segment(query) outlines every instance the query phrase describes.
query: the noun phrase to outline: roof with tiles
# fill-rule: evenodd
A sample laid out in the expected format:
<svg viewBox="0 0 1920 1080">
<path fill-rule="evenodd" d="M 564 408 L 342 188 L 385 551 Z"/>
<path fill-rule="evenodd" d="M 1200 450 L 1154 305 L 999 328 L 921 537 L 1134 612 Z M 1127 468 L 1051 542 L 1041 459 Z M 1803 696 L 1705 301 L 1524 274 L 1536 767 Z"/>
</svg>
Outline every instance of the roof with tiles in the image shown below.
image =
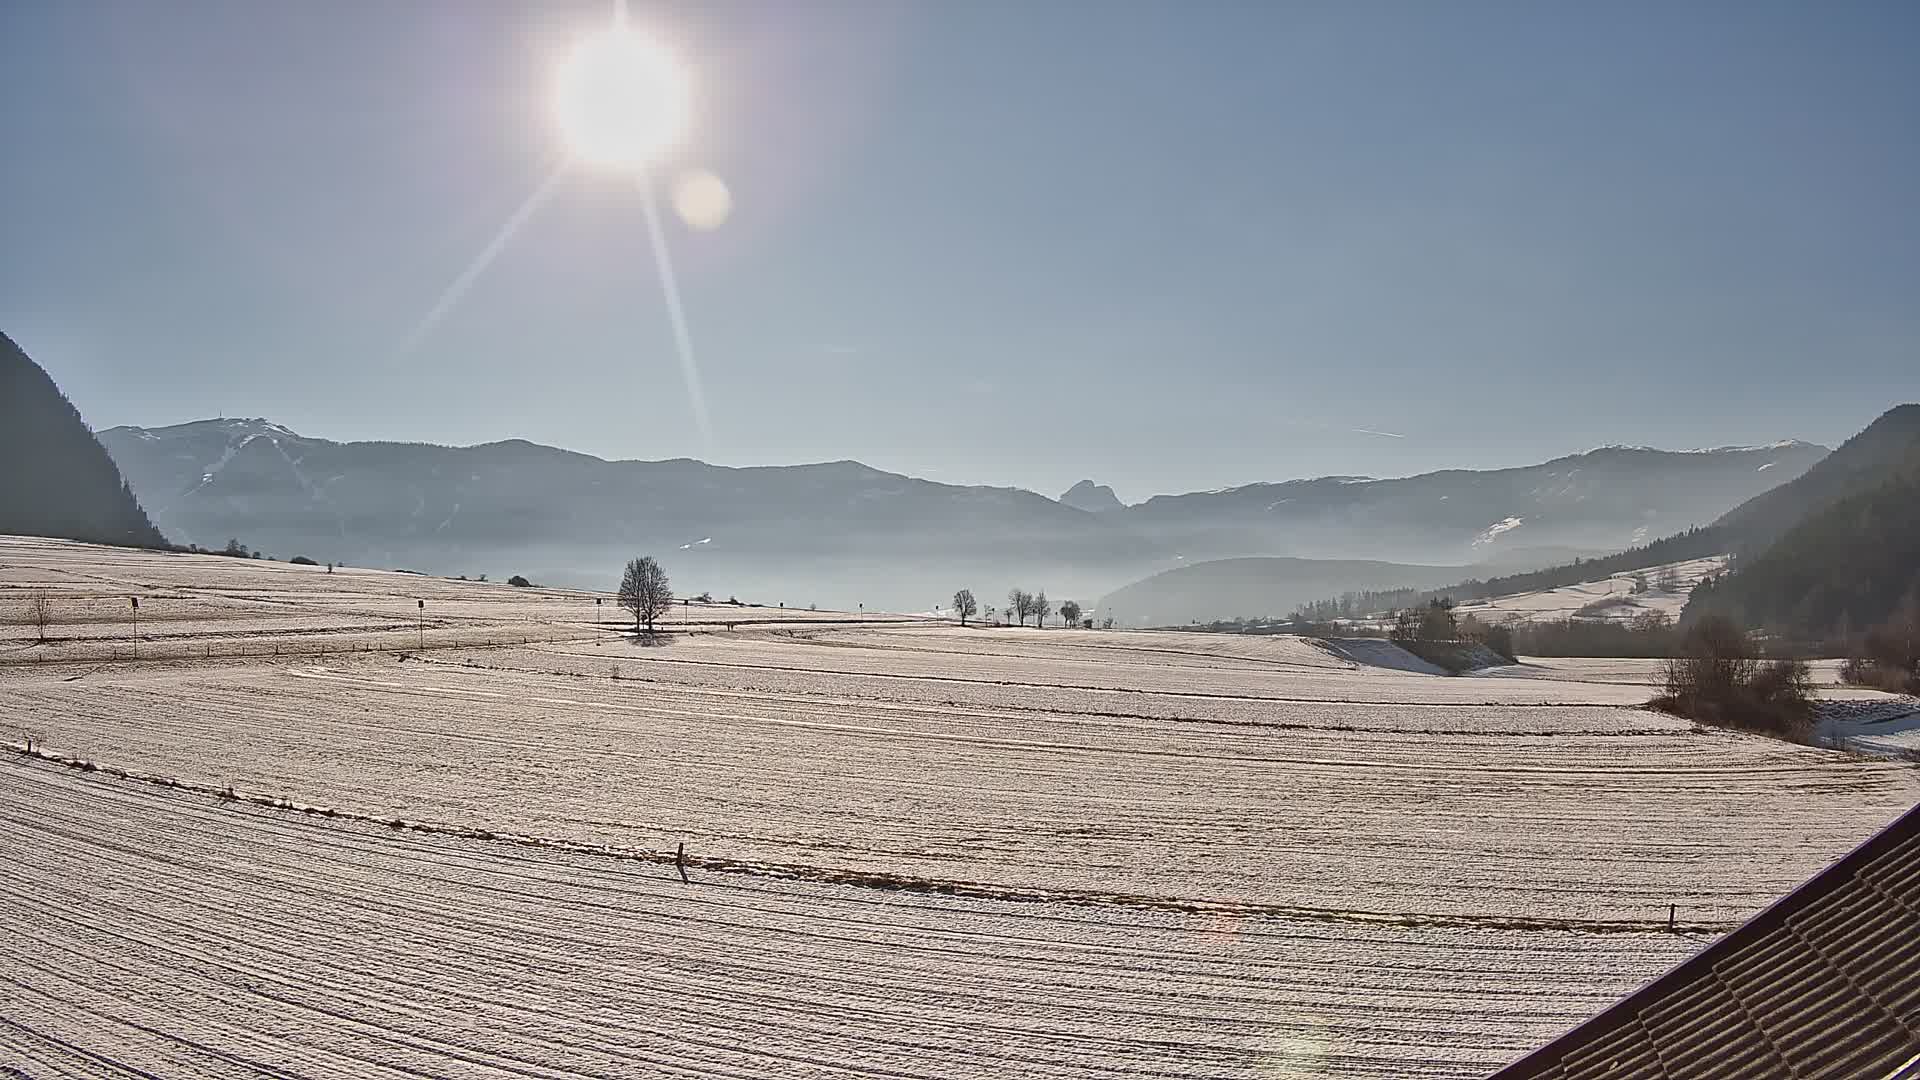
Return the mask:
<svg viewBox="0 0 1920 1080">
<path fill-rule="evenodd" d="M 1915 807 L 1865 843 L 1743 925 L 1636 992 L 1555 1040 L 1492 1075 L 1499 1080 L 1920 1080 L 1920 807 Z"/>
</svg>

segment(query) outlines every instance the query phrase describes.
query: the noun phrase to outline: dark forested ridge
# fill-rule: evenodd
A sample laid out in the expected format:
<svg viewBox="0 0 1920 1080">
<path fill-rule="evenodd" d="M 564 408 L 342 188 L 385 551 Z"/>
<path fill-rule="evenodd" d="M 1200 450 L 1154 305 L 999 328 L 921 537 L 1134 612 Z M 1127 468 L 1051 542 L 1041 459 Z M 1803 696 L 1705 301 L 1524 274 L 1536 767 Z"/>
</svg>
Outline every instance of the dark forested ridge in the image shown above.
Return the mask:
<svg viewBox="0 0 1920 1080">
<path fill-rule="evenodd" d="M 1714 525 L 1725 531 L 1732 545 L 1728 550 L 1745 556 L 1758 555 L 1813 514 L 1852 496 L 1872 492 L 1911 464 L 1920 444 L 1920 404 L 1904 404 L 1891 409 L 1797 477 L 1741 503 L 1721 516 Z"/>
<path fill-rule="evenodd" d="M 1834 453 L 1835 467 L 1817 466 L 1799 480 L 1729 513 L 1729 528 L 1740 525 L 1751 552 L 1737 561 L 1735 572 L 1694 592 L 1684 618 L 1722 613 L 1747 626 L 1800 642 L 1843 642 L 1887 619 L 1920 590 L 1920 405 L 1903 405 L 1889 412 Z M 1793 520 L 1773 534 L 1790 509 L 1798 511 Z M 1775 495 L 1797 494 L 1791 501 Z"/>
<path fill-rule="evenodd" d="M 0 534 L 36 535 L 141 547 L 165 546 L 165 541 L 141 507 L 113 461 L 51 378 L 9 337 L 0 332 Z"/>
</svg>

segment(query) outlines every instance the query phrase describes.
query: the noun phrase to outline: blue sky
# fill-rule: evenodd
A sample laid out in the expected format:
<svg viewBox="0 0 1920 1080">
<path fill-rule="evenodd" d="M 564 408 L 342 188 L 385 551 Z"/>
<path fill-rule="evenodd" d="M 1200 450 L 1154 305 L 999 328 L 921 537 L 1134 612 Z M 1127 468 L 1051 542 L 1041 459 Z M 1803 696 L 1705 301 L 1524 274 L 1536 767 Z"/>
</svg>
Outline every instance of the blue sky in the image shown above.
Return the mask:
<svg viewBox="0 0 1920 1080">
<path fill-rule="evenodd" d="M 703 457 L 733 465 L 848 458 L 936 479 L 1060 490 L 1083 476 L 1113 484 L 1124 498 L 1265 479 L 1523 464 L 1613 441 L 1679 447 L 1803 438 L 1835 443 L 1920 387 L 1920 7 L 1909 3 L 827 3 L 640 3 L 633 18 L 679 51 L 693 75 L 696 122 L 658 176 L 708 168 L 731 187 L 735 213 L 718 231 L 668 230 L 714 427 L 707 446 L 691 419 L 636 191 L 617 174 L 572 168 L 455 308 L 409 351 L 409 333 L 562 154 L 549 102 L 555 64 L 572 40 L 607 19 L 606 3 L 23 0 L 0 7 L 0 324 L 49 369 L 95 426 L 259 414 L 312 435 L 466 443 L 518 436 L 613 457 Z"/>
</svg>

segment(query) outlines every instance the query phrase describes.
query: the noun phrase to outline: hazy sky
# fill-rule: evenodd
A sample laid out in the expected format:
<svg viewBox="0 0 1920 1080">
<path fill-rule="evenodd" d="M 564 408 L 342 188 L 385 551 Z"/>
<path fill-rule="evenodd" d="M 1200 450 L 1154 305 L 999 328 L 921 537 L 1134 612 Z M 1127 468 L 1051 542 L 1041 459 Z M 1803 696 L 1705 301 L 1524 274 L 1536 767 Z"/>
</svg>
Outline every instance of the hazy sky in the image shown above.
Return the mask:
<svg viewBox="0 0 1920 1080">
<path fill-rule="evenodd" d="M 49 369 L 95 426 L 259 414 L 311 435 L 466 443 L 518 436 L 612 457 L 699 456 L 734 465 L 853 458 L 930 478 L 1058 490 L 1087 475 L 1128 497 L 1262 479 L 1522 464 L 1612 441 L 1680 447 L 1801 437 L 1834 443 L 1920 388 L 1920 4 L 1888 3 L 1079 3 L 641 3 L 632 10 L 692 68 L 698 116 L 660 177 L 709 168 L 732 188 L 734 214 L 713 233 L 668 226 L 714 430 L 707 448 L 693 425 L 634 184 L 606 171 L 571 169 L 455 308 L 410 351 L 408 335 L 542 180 L 562 150 L 549 104 L 557 58 L 610 7 L 487 0 L 145 1 L 11 0 L 0 7 L 0 324 Z"/>
</svg>

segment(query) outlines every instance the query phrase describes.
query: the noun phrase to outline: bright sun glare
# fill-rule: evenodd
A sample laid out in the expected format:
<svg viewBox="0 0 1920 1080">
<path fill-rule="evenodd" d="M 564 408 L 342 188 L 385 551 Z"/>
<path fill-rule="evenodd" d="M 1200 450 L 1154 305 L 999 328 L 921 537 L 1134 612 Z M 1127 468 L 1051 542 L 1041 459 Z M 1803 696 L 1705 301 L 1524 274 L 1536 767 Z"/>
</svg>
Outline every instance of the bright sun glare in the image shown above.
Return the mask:
<svg viewBox="0 0 1920 1080">
<path fill-rule="evenodd" d="M 580 41 L 562 64 L 557 81 L 556 108 L 561 131 L 571 152 L 585 161 L 602 166 L 637 169 L 648 164 L 678 139 L 687 123 L 687 80 L 681 67 L 663 47 L 625 25 L 617 25 Z"/>
</svg>

